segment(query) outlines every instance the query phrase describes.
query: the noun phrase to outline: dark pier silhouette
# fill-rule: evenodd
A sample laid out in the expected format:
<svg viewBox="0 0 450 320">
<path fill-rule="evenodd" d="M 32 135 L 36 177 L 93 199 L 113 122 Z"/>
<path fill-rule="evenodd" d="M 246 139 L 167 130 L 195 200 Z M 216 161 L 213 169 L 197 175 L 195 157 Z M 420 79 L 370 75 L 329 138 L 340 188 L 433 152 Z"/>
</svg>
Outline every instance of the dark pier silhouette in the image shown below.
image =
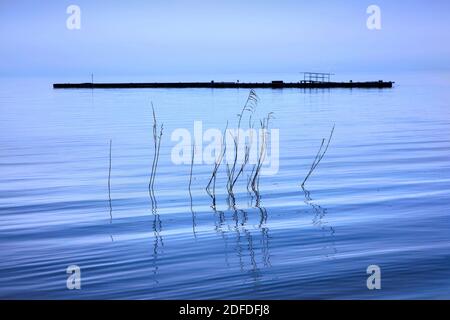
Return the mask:
<svg viewBox="0 0 450 320">
<path fill-rule="evenodd" d="M 394 82 L 390 81 L 384 81 L 354 82 L 351 80 L 348 82 L 335 82 L 331 81 L 332 73 L 306 72 L 302 72 L 303 76 L 303 80 L 296 82 L 285 82 L 281 80 L 276 80 L 269 82 L 217 82 L 213 81 L 207 82 L 167 82 L 161 83 L 157 82 L 149 83 L 94 83 L 92 74 L 91 77 L 92 81 L 89 83 L 57 83 L 53 84 L 53 89 L 119 89 L 158 88 L 244 88 L 253 89 L 260 88 L 277 89 L 288 88 L 311 89 L 350 88 L 392 88 Z"/>
<path fill-rule="evenodd" d="M 394 81 L 381 81 L 358 82 L 335 82 L 311 81 L 289 82 L 280 81 L 264 82 L 250 82 L 246 83 L 242 82 L 217 82 L 213 81 L 209 82 L 168 82 L 160 83 L 156 82 L 148 83 L 57 83 L 53 84 L 53 89 L 128 89 L 151 88 L 215 88 L 219 89 L 224 88 L 246 88 L 255 89 L 259 88 L 278 89 L 288 88 L 311 89 L 351 88 L 373 88 L 377 89 L 386 88 L 392 88 Z"/>
</svg>

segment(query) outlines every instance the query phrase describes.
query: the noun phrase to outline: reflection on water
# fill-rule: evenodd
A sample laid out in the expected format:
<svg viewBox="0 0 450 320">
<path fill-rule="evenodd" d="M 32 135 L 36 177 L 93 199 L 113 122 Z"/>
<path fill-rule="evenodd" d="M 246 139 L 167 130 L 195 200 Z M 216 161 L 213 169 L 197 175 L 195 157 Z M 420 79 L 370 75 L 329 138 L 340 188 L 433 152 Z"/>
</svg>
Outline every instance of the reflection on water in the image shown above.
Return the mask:
<svg viewBox="0 0 450 320">
<path fill-rule="evenodd" d="M 154 199 L 154 206 L 152 208 L 152 212 L 154 219 L 152 224 L 153 236 L 154 237 L 152 257 L 153 261 L 153 275 L 156 283 L 159 283 L 157 279 L 157 274 L 159 266 L 158 265 L 158 255 L 163 253 L 163 249 L 164 245 L 163 238 L 161 234 L 162 230 L 162 224 L 160 216 L 157 212 L 156 199 Z M 153 206 L 153 201 L 151 205 Z"/>
<path fill-rule="evenodd" d="M 202 121 L 204 130 L 214 127 L 223 132 L 225 123 L 236 124 L 236 114 L 249 94 L 243 90 L 51 90 L 47 82 L 24 86 L 5 83 L 0 89 L 0 298 L 135 299 L 222 299 L 447 298 L 450 289 L 449 244 L 450 149 L 449 90 L 444 86 L 399 86 L 391 90 L 259 90 L 254 119 L 265 118 L 272 110 L 276 115 L 270 127 L 280 129 L 280 169 L 277 175 L 259 177 L 252 186 L 252 166 L 246 168 L 232 189 L 232 199 L 227 189 L 227 169 L 223 166 L 196 164 L 176 165 L 171 162 L 171 132 L 179 128 L 192 129 L 194 121 Z M 332 124 L 337 126 L 327 152 L 302 189 L 299 185 L 308 173 L 323 137 L 329 137 Z M 372 264 L 380 265 L 382 272 L 382 291 L 368 291 L 366 285 L 366 267 Z M 82 290 L 67 290 L 65 269 L 72 264 L 80 266 L 82 273 Z M 150 101 L 154 102 L 157 119 L 152 113 Z M 188 148 L 200 147 L 198 140 Z"/>
<path fill-rule="evenodd" d="M 318 227 L 323 231 L 324 237 L 328 237 L 329 239 L 328 241 L 324 241 L 324 245 L 323 250 L 326 256 L 332 258 L 337 252 L 334 241 L 335 229 L 327 223 L 324 219 L 327 214 L 327 209 L 314 202 L 311 197 L 311 193 L 303 186 L 301 186 L 304 194 L 305 199 L 305 203 L 313 209 L 313 213 L 314 215 L 312 220 L 312 224 Z"/>
</svg>

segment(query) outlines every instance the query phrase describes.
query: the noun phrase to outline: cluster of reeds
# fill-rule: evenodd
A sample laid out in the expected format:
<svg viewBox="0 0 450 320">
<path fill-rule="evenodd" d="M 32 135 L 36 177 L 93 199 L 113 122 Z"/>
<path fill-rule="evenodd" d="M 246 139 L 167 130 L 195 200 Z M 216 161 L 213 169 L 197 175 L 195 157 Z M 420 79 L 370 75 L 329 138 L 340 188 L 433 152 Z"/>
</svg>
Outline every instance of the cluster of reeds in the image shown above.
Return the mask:
<svg viewBox="0 0 450 320">
<path fill-rule="evenodd" d="M 207 194 L 211 197 L 213 210 L 223 215 L 223 212 L 216 210 L 216 182 L 219 169 L 225 158 L 227 179 L 226 186 L 229 207 L 236 213 L 239 211 L 246 213 L 242 210 L 236 208 L 236 203 L 234 193 L 234 188 L 240 177 L 244 175 L 245 171 L 250 159 L 250 153 L 255 142 L 253 135 L 255 125 L 253 118 L 259 99 L 254 90 L 251 90 L 247 99 L 241 111 L 238 115 L 237 129 L 236 134 L 228 131 L 228 121 L 225 127 L 222 137 L 221 146 L 221 150 L 216 159 L 213 168 L 210 178 L 206 187 Z M 247 177 L 246 185 L 248 193 L 256 198 L 256 207 L 260 209 L 261 213 L 260 227 L 264 224 L 267 219 L 267 212 L 260 204 L 259 184 L 261 172 L 267 153 L 269 137 L 269 126 L 270 120 L 274 117 L 271 111 L 266 117 L 259 121 L 259 141 L 256 156 L 256 161 Z M 162 229 L 162 224 L 156 209 L 156 201 L 154 190 L 155 178 L 159 160 L 161 144 L 164 126 L 158 124 L 154 107 L 152 103 L 152 108 L 153 124 L 152 129 L 154 153 L 148 187 L 150 196 L 152 203 L 152 210 L 155 215 L 153 227 L 157 241 L 155 247 L 155 251 L 159 244 L 163 247 L 162 239 L 159 233 Z M 334 125 L 327 140 L 324 138 L 310 168 L 303 181 L 301 186 L 305 193 L 305 197 L 308 204 L 312 200 L 309 193 L 305 188 L 305 184 L 315 170 L 318 166 L 328 150 L 334 132 L 335 126 Z M 249 113 L 248 120 L 249 137 L 243 141 L 244 145 L 242 159 L 242 163 L 238 164 L 240 148 L 240 133 L 241 126 L 245 113 Z M 192 145 L 192 154 L 190 167 L 189 184 L 189 193 L 191 201 L 191 208 L 193 220 L 193 231 L 195 236 L 195 214 L 192 207 L 192 195 L 191 190 L 193 175 L 193 168 L 196 149 L 195 140 Z M 110 218 L 112 223 L 111 175 L 112 165 L 112 139 L 109 144 L 108 198 L 109 197 Z M 233 158 L 230 164 L 225 157 L 227 149 L 226 137 L 228 133 L 231 135 L 233 144 Z M 323 217 L 324 213 L 322 213 L 320 206 L 312 205 L 318 215 L 319 220 Z"/>
<path fill-rule="evenodd" d="M 212 208 L 216 209 L 216 194 L 215 196 L 217 174 L 222 163 L 226 160 L 226 171 L 227 177 L 226 188 L 228 196 L 228 205 L 233 208 L 236 204 L 234 192 L 234 188 L 240 177 L 243 176 L 250 159 L 250 153 L 254 143 L 255 143 L 253 135 L 254 123 L 253 118 L 259 99 L 254 90 L 251 90 L 243 107 L 238 115 L 237 129 L 235 134 L 227 130 L 228 126 L 228 121 L 225 128 L 221 144 L 221 151 L 215 161 L 213 169 L 210 178 L 206 187 L 206 191 L 212 200 Z M 269 113 L 268 116 L 260 121 L 260 132 L 261 134 L 259 148 L 257 155 L 257 160 L 251 172 L 247 177 L 247 190 L 253 192 L 259 200 L 259 179 L 262 167 L 267 151 L 268 141 L 267 137 L 268 133 L 269 122 L 272 117 L 272 113 Z M 244 145 L 242 151 L 240 147 L 241 140 L 240 137 L 243 120 L 246 113 L 249 113 L 248 120 L 249 137 L 243 141 Z M 227 150 L 226 135 L 231 134 L 233 149 L 233 154 L 232 161 L 228 162 L 225 156 Z M 237 163 L 239 159 L 243 159 L 241 163 Z"/>
<path fill-rule="evenodd" d="M 234 199 L 233 189 L 239 177 L 242 173 L 249 159 L 249 154 L 251 146 L 252 141 L 245 141 L 244 160 L 241 165 L 241 167 L 236 173 L 236 168 L 239 155 L 240 132 L 242 120 L 245 112 L 250 112 L 249 121 L 249 129 L 253 128 L 252 120 L 252 116 L 256 108 L 258 101 L 258 97 L 253 89 L 252 89 L 249 94 L 248 98 L 241 111 L 238 115 L 238 120 L 237 131 L 236 135 L 231 134 L 233 140 L 234 152 L 233 164 L 231 166 L 227 162 L 227 176 L 228 174 L 227 189 L 229 194 L 232 199 Z"/>
</svg>

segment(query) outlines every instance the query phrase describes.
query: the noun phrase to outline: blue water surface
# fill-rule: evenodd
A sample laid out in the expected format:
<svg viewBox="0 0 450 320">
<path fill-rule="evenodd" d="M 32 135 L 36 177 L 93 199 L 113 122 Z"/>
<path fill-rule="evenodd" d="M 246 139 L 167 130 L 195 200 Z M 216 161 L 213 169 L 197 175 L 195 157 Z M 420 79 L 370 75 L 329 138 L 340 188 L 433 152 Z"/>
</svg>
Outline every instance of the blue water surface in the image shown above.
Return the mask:
<svg viewBox="0 0 450 320">
<path fill-rule="evenodd" d="M 435 76 L 423 83 L 414 74 L 398 78 L 394 89 L 256 90 L 259 100 L 254 116 L 258 121 L 272 111 L 271 128 L 280 129 L 279 170 L 276 175 L 260 177 L 260 201 L 244 187 L 250 165 L 235 188 L 236 206 L 228 206 L 225 167 L 219 169 L 217 184 L 217 208 L 211 208 L 211 199 L 205 191 L 212 169 L 211 164 L 194 164 L 189 194 L 190 165 L 174 165 L 170 154 L 176 143 L 170 139 L 175 129 L 185 128 L 193 132 L 194 121 L 202 121 L 203 129 L 236 127 L 237 117 L 250 91 L 241 89 L 52 90 L 52 79 L 3 79 L 0 88 L 0 299 L 379 299 L 450 299 L 450 81 L 448 76 Z M 155 106 L 158 122 L 164 124 L 153 199 L 149 196 L 148 184 L 154 155 L 151 102 Z M 300 186 L 324 138 L 328 138 L 334 124 L 335 130 L 328 151 L 305 185 L 305 191 Z M 81 269 L 81 290 L 68 290 L 66 267 L 77 264 Z M 381 269 L 381 290 L 367 290 L 368 265 L 378 265 Z M 108 186 L 110 140 L 112 140 L 110 190 Z"/>
</svg>

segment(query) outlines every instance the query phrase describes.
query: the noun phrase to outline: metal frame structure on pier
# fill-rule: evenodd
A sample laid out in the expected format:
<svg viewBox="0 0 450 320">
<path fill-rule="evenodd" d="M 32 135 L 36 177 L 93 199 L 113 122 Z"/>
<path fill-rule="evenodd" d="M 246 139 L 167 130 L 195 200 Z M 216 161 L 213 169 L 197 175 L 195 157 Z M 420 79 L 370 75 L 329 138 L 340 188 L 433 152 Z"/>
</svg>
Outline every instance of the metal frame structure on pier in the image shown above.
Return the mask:
<svg viewBox="0 0 450 320">
<path fill-rule="evenodd" d="M 331 79 L 332 73 L 328 73 L 310 72 L 302 72 L 304 76 L 303 83 L 329 83 Z"/>
</svg>

